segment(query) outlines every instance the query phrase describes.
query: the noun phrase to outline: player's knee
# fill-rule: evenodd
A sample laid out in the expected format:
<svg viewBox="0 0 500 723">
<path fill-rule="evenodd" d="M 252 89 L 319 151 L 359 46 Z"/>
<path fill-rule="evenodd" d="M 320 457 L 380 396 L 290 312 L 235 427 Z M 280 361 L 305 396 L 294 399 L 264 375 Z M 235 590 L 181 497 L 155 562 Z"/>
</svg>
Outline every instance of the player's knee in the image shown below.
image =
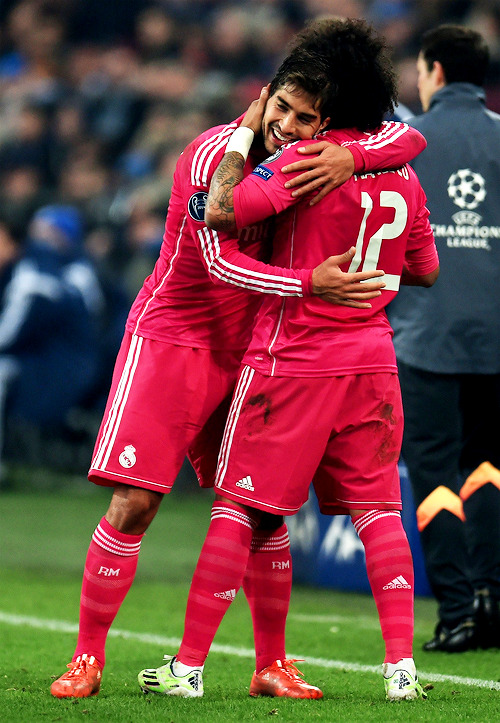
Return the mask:
<svg viewBox="0 0 500 723">
<path fill-rule="evenodd" d="M 141 534 L 145 532 L 155 515 L 164 496 L 160 493 L 145 489 L 121 485 L 115 488 L 110 505 L 106 514 L 106 519 L 117 530 L 126 534 Z"/>
</svg>

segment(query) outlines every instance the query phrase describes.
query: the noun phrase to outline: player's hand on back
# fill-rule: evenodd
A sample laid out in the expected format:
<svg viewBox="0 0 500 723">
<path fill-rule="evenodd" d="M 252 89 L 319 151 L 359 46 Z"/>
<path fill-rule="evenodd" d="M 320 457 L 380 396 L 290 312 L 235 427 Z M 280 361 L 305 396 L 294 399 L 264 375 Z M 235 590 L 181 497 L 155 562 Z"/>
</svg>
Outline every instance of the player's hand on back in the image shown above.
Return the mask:
<svg viewBox="0 0 500 723">
<path fill-rule="evenodd" d="M 282 168 L 283 173 L 302 172 L 297 176 L 284 184 L 286 188 L 294 188 L 292 195 L 296 197 L 319 190 L 317 194 L 312 197 L 310 204 L 315 205 L 332 190 L 346 181 L 353 175 L 355 167 L 353 154 L 345 147 L 336 145 L 327 141 L 320 141 L 297 149 L 299 153 L 309 156 L 302 161 L 297 161 Z"/>
<path fill-rule="evenodd" d="M 381 290 L 386 285 L 382 279 L 384 272 L 379 270 L 356 272 L 343 272 L 339 265 L 351 262 L 356 249 L 352 247 L 342 255 L 331 256 L 314 269 L 312 277 L 313 293 L 329 303 L 357 308 L 371 308 L 370 299 L 380 296 Z"/>
</svg>

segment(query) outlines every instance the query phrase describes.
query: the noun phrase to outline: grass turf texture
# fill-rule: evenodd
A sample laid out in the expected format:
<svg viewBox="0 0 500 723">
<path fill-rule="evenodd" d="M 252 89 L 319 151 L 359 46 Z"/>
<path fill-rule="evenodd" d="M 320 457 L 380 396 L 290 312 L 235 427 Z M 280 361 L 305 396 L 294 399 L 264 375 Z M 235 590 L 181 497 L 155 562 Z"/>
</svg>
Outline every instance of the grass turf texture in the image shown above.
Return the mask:
<svg viewBox="0 0 500 723">
<path fill-rule="evenodd" d="M 428 701 L 386 703 L 380 670 L 383 648 L 375 606 L 370 596 L 294 586 L 287 632 L 288 654 L 308 660 L 298 665 L 309 681 L 322 687 L 325 698 L 317 702 L 248 697 L 248 688 L 254 664 L 251 622 L 245 597 L 240 593 L 223 621 L 205 668 L 205 697 L 191 700 L 141 694 L 135 679 L 140 668 L 161 665 L 163 654 L 175 652 L 182 630 L 186 597 L 190 579 L 209 520 L 211 493 L 173 494 L 163 504 L 144 541 L 136 580 L 113 626 L 107 648 L 107 663 L 99 696 L 80 700 L 56 700 L 49 693 L 50 682 L 64 671 L 74 649 L 82 568 L 90 536 L 107 506 L 110 491 L 98 490 L 78 477 L 32 482 L 31 473 L 21 470 L 11 491 L 0 494 L 0 722 L 60 721 L 210 723 L 275 719 L 284 722 L 353 720 L 358 721 L 500 721 L 500 690 L 473 684 L 471 680 L 498 681 L 500 676 L 500 650 L 480 651 L 454 655 L 421 652 L 421 644 L 432 634 L 437 607 L 432 599 L 416 600 L 415 657 L 422 684 L 430 686 Z"/>
</svg>

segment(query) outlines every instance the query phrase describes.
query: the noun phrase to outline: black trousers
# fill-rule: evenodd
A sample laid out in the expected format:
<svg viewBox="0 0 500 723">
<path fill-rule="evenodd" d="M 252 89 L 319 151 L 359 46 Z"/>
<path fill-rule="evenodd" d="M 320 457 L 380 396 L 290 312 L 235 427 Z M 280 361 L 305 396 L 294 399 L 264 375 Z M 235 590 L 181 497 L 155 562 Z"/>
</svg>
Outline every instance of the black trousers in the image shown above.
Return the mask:
<svg viewBox="0 0 500 723">
<path fill-rule="evenodd" d="M 500 375 L 461 375 L 429 373 L 398 361 L 405 419 L 402 455 L 408 469 L 415 503 L 417 508 L 437 486 L 443 485 L 458 494 L 467 476 L 486 460 L 500 469 Z M 500 490 L 492 484 L 485 484 L 464 502 L 465 522 L 446 510 L 440 511 L 421 533 L 421 538 L 426 570 L 433 593 L 439 602 L 439 619 L 449 627 L 472 613 L 474 590 L 489 588 L 491 593 L 500 600 Z"/>
</svg>

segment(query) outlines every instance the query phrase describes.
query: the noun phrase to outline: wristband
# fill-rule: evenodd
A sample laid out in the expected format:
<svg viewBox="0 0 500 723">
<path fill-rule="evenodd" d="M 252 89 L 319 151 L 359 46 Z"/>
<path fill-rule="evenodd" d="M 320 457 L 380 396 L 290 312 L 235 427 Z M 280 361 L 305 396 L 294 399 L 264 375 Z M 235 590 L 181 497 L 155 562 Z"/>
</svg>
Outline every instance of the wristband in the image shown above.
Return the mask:
<svg viewBox="0 0 500 723">
<path fill-rule="evenodd" d="M 226 146 L 225 153 L 233 152 L 237 152 L 246 160 L 255 135 L 253 130 L 247 127 L 240 126 L 233 132 Z"/>
</svg>

